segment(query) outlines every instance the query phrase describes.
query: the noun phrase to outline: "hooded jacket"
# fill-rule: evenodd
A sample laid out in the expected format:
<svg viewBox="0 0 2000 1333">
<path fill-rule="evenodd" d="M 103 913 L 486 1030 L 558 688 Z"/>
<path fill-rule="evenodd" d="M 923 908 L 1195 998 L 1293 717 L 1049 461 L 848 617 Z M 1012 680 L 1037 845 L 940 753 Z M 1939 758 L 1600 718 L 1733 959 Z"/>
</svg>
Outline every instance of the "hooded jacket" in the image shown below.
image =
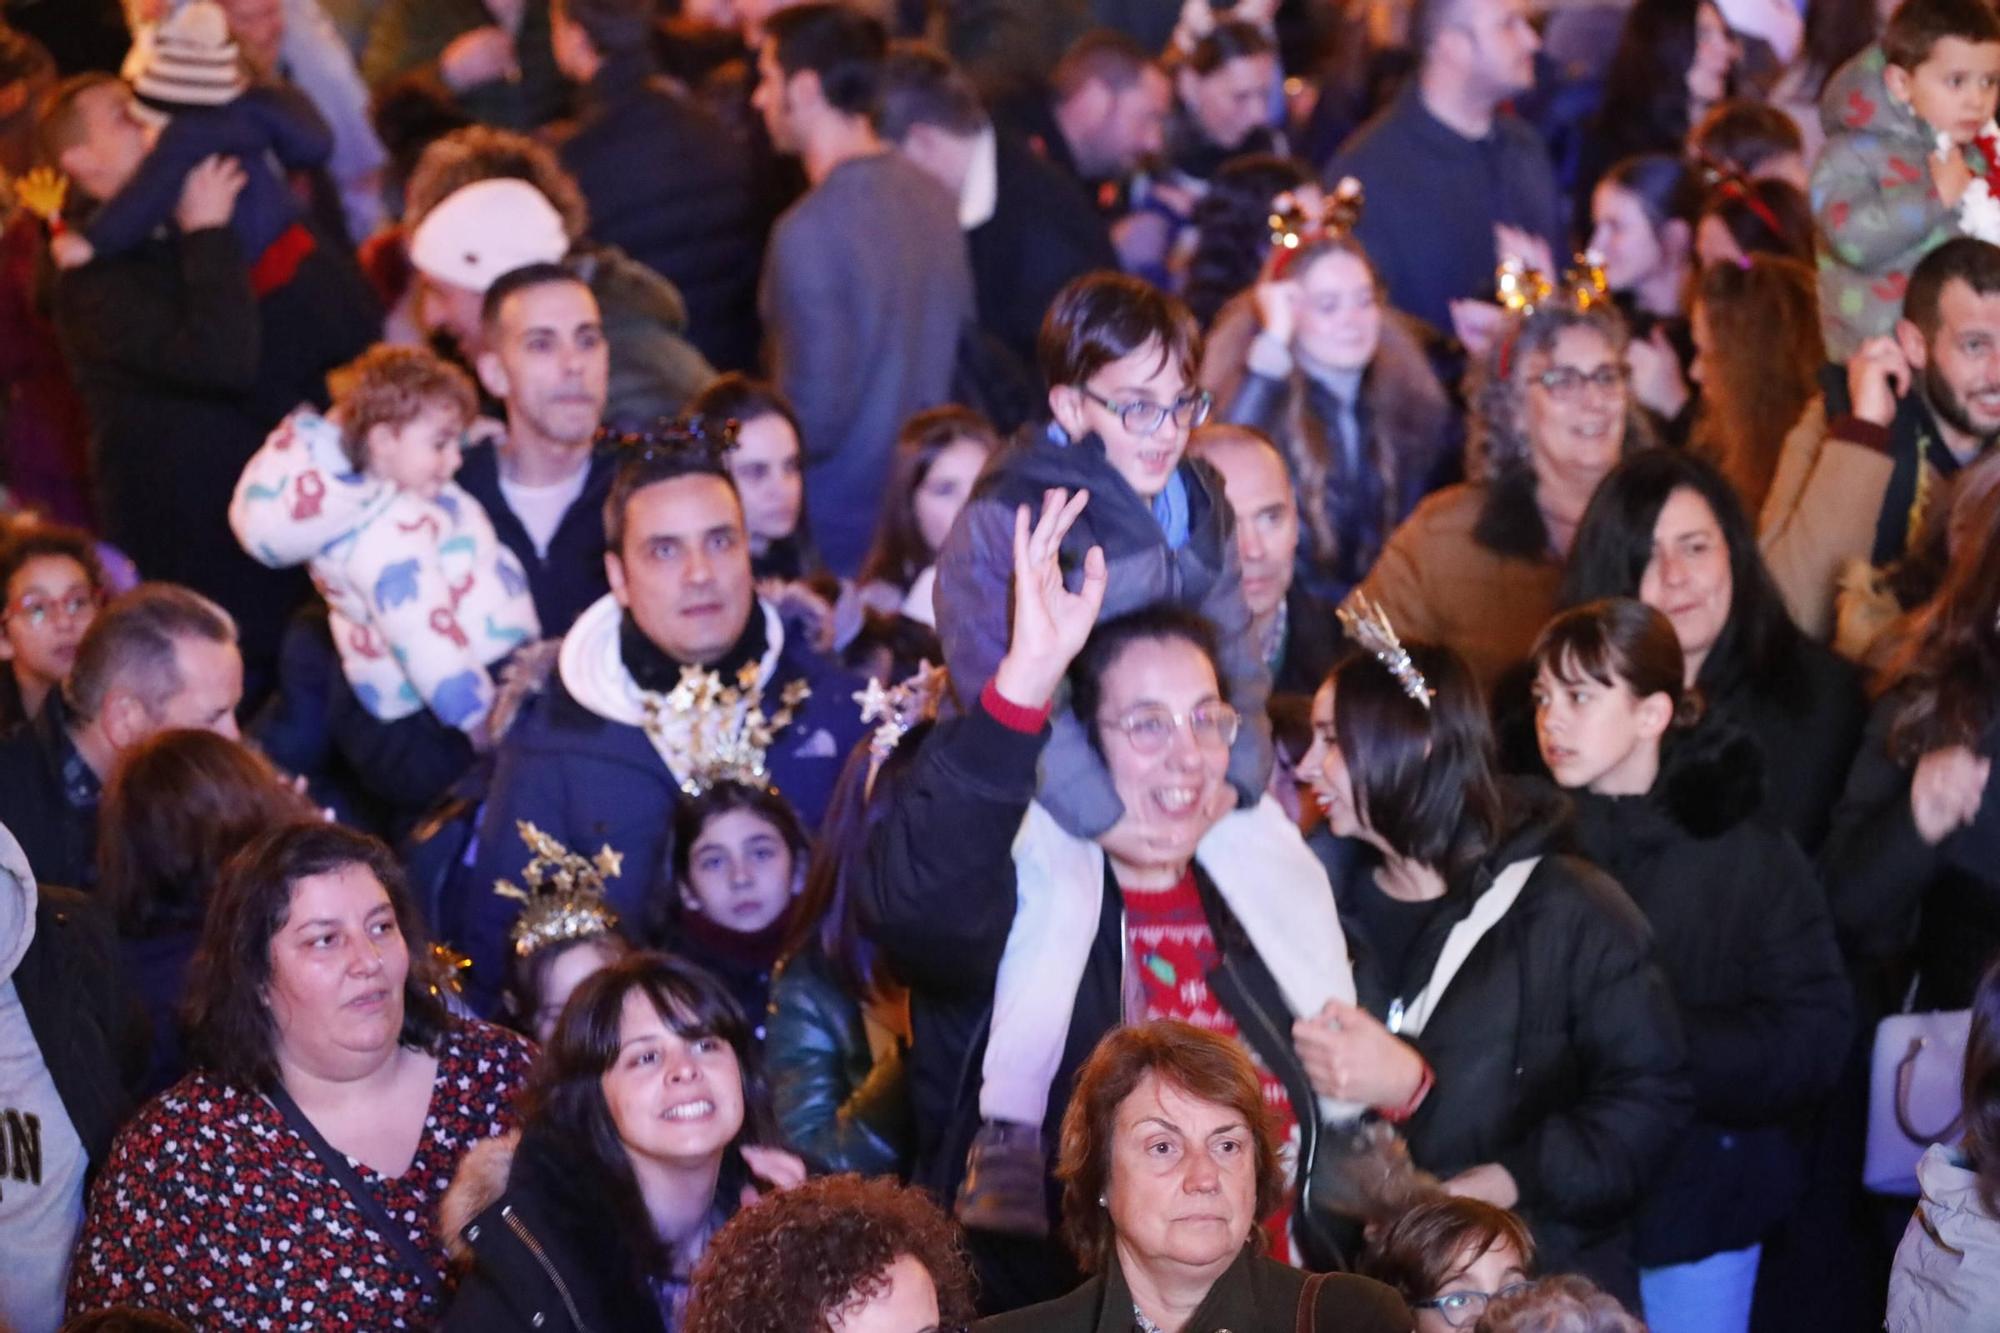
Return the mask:
<svg viewBox="0 0 2000 1333">
<path fill-rule="evenodd" d="M 1818 259 L 1822 321 L 1829 360 L 1845 364 L 1868 338 L 1890 333 L 1899 319 L 1910 274 L 1923 255 L 1960 232 L 1958 214 L 1940 198 L 1929 165 L 1936 146 L 1936 133 L 1905 103 L 1890 95 L 1884 77 L 1887 62 L 1878 42 L 1849 60 L 1826 84 L 1819 111 L 1828 139 L 1811 173 L 1810 198 L 1820 240 Z M 1968 153 L 1976 179 L 1988 169 L 1975 148 Z"/>
<path fill-rule="evenodd" d="M 1062 541 L 1060 559 L 1068 587 L 1080 588 L 1085 555 L 1093 545 L 1103 549 L 1108 580 L 1099 623 L 1163 601 L 1205 616 L 1217 634 L 1224 697 L 1241 713 L 1242 727 L 1231 750 L 1228 777 L 1244 806 L 1255 805 L 1268 783 L 1273 754 L 1266 705 L 1270 684 L 1242 594 L 1240 559 L 1220 478 L 1207 463 L 1184 458 L 1175 472 L 1187 491 L 1189 536 L 1180 550 L 1170 548 L 1152 508 L 1112 466 L 1095 434 L 1073 443 L 1047 428 L 1027 427 L 982 476 L 937 557 L 937 627 L 948 668 L 962 704 L 968 704 L 991 678 L 1007 648 L 1015 509 L 1024 504 L 1037 509 L 1046 489 L 1089 490 L 1090 500 Z M 1106 767 L 1065 698 L 1054 716 L 1054 731 L 1042 758 L 1041 801 L 1069 833 L 1093 839 L 1113 827 L 1123 812 Z"/>
<path fill-rule="evenodd" d="M 1756 1244 L 1787 1211 L 1802 1185 L 1805 1165 L 1792 1123 L 1817 1106 L 1835 1086 L 1853 1027 L 1852 1001 L 1825 901 L 1810 864 L 1787 833 L 1763 821 L 1762 753 L 1753 738 L 1722 722 L 1706 722 L 1691 732 L 1671 734 L 1653 790 L 1645 796 L 1613 798 L 1574 791 L 1579 849 L 1619 881 L 1653 927 L 1657 961 L 1672 985 L 1686 1039 L 1696 1112 L 1646 1196 L 1636 1225 L 1635 1254 L 1643 1268 L 1679 1264 Z"/>
<path fill-rule="evenodd" d="M 250 555 L 273 569 L 306 562 L 329 609 L 332 634 L 353 693 L 372 716 L 392 721 L 427 707 L 447 725 L 474 732 L 491 709 L 495 691 L 488 669 L 541 633 L 526 574 L 512 552 L 500 543 L 481 505 L 453 482 L 431 499 L 355 470 L 342 449 L 341 427 L 307 408 L 284 420 L 244 469 L 229 510 L 231 527 Z"/>
<path fill-rule="evenodd" d="M 1890 1274 L 1886 1321 L 1887 1333 L 1977 1333 L 1991 1327 L 1995 1309 L 2000 1307 L 2000 1222 L 1980 1198 L 1980 1180 L 1961 1148 L 1940 1144 L 1931 1146 L 1919 1161 L 1917 1172 L 1922 1195 L 1896 1253 Z"/>
</svg>

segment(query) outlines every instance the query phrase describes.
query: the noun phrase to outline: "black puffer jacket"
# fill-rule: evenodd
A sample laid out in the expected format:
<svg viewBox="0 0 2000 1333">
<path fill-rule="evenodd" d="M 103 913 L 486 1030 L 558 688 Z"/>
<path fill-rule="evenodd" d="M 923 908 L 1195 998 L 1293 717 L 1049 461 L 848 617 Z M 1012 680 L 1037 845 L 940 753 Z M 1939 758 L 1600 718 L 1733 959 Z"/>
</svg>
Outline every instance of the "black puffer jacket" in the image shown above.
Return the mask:
<svg viewBox="0 0 2000 1333">
<path fill-rule="evenodd" d="M 1677 1264 L 1756 1244 L 1787 1211 L 1802 1183 L 1803 1159 L 1790 1122 L 1819 1103 L 1834 1086 L 1851 1033 L 1853 1005 L 1822 891 L 1791 835 L 1757 817 L 1761 756 L 1756 741 L 1724 723 L 1709 723 L 1670 740 L 1654 790 L 1644 797 L 1613 798 L 1575 792 L 1579 848 L 1622 884 L 1653 925 L 1656 956 L 1673 987 L 1687 1041 L 1696 1112 L 1640 1208 L 1634 1253 L 1643 1267 Z"/>
<path fill-rule="evenodd" d="M 1509 787 L 1511 833 L 1464 881 L 1449 886 L 1446 906 L 1431 918 L 1413 947 L 1403 983 L 1386 976 L 1352 905 L 1357 894 L 1379 892 L 1364 873 L 1349 878 L 1340 892 L 1362 1005 L 1380 1018 L 1425 986 L 1452 927 L 1467 916 L 1504 867 L 1525 857 L 1543 856 L 1512 907 L 1472 949 L 1414 1044 L 1435 1072 L 1435 1085 L 1404 1130 L 1416 1163 L 1443 1178 L 1487 1162 L 1505 1166 L 1519 1187 L 1519 1210 L 1533 1228 L 1542 1270 L 1583 1272 L 1630 1304 L 1637 1303 L 1637 1276 L 1631 1252 L 1631 1225 L 1641 1199 L 1688 1117 L 1691 1102 L 1681 1028 L 1665 978 L 1652 958 L 1651 930 L 1628 896 L 1602 870 L 1563 853 L 1567 807 L 1553 796 Z"/>
</svg>

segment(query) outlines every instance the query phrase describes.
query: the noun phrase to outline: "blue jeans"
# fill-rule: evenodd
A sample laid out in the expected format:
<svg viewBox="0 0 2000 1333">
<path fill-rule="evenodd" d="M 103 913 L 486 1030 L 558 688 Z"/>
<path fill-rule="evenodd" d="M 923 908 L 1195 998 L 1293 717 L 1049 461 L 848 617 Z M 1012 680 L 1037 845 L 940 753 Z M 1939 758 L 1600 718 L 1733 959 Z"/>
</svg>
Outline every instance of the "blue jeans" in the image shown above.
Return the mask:
<svg viewBox="0 0 2000 1333">
<path fill-rule="evenodd" d="M 1690 1263 L 1641 1270 L 1640 1283 L 1645 1318 L 1652 1333 L 1747 1333 L 1762 1245 L 1735 1251 L 1717 1253 Z"/>
</svg>

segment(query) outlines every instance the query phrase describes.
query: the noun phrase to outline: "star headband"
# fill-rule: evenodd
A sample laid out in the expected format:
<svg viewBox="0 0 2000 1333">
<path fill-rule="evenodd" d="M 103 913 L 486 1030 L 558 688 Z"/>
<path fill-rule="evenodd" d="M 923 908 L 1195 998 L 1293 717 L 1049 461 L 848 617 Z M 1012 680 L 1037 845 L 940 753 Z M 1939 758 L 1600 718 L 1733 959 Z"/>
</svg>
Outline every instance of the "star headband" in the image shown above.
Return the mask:
<svg viewBox="0 0 2000 1333">
<path fill-rule="evenodd" d="M 495 881 L 494 893 L 524 904 L 509 933 L 514 954 L 525 959 L 547 947 L 612 934 L 618 926 L 618 915 L 605 899 L 605 880 L 622 874 L 622 856 L 606 844 L 594 858 L 585 859 L 525 820 L 517 824 L 520 837 L 534 855 L 520 875 L 525 889 L 505 880 Z"/>
<path fill-rule="evenodd" d="M 805 680 L 793 680 L 780 692 L 778 709 L 767 715 L 764 710 L 758 663 L 749 662 L 737 674 L 734 685 L 725 685 L 717 672 L 684 665 L 679 683 L 666 695 L 649 694 L 646 699 L 644 728 L 675 761 L 672 765 L 683 793 L 696 797 L 724 781 L 760 789 L 772 787 L 765 759 L 776 734 L 791 723 L 797 705 L 811 696 Z"/>
<path fill-rule="evenodd" d="M 650 429 L 629 431 L 600 426 L 595 439 L 595 444 L 617 449 L 620 465 L 682 455 L 704 456 L 709 461 L 721 463 L 736 445 L 739 423 L 732 419 L 722 420 L 694 416 L 687 419 L 663 419 Z"/>
<path fill-rule="evenodd" d="M 911 729 L 936 717 L 940 701 L 948 683 L 948 672 L 924 660 L 920 663 L 915 673 L 901 683 L 885 688 L 879 680 L 871 678 L 864 690 L 855 693 L 853 697 L 860 706 L 863 723 L 877 723 L 869 743 L 870 756 L 869 786 L 882 765 Z"/>
<path fill-rule="evenodd" d="M 1408 696 L 1429 712 L 1435 694 L 1399 639 L 1388 617 L 1381 607 L 1357 591 L 1337 608 L 1336 614 L 1348 637 L 1388 670 Z"/>
</svg>

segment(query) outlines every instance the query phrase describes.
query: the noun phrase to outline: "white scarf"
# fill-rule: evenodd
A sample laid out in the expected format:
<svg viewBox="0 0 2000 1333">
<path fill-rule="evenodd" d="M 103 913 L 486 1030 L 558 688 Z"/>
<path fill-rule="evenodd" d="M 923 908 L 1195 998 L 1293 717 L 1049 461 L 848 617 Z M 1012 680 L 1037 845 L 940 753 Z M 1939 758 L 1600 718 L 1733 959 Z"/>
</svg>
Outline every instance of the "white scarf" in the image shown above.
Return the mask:
<svg viewBox="0 0 2000 1333">
<path fill-rule="evenodd" d="M 688 725 L 660 706 L 666 696 L 639 687 L 621 658 L 620 637 L 623 609 L 609 592 L 582 613 L 562 641 L 557 667 L 563 685 L 579 704 L 607 720 L 643 730 L 678 784 L 685 781 L 689 771 L 685 756 Z M 760 598 L 756 604 L 764 617 L 768 645 L 758 664 L 758 688 L 769 689 L 784 645 L 784 629 L 778 613 Z M 748 708 L 747 699 L 736 706 L 741 710 Z"/>
<path fill-rule="evenodd" d="M 1542 857 L 1536 856 L 1512 862 L 1499 871 L 1490 887 L 1475 903 L 1469 913 L 1451 928 L 1427 983 L 1406 1006 L 1399 998 L 1392 1006 L 1387 1024 L 1391 1032 L 1411 1039 L 1421 1033 L 1474 946 L 1510 911 Z"/>
</svg>

